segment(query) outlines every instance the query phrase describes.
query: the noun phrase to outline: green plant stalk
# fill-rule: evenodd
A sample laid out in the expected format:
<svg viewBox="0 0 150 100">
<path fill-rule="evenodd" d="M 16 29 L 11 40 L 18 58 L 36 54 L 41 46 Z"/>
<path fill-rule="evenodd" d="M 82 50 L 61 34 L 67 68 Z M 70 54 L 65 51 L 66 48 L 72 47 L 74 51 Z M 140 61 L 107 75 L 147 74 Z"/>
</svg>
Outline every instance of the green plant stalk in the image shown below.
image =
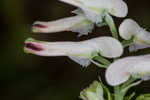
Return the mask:
<svg viewBox="0 0 150 100">
<path fill-rule="evenodd" d="M 112 17 L 107 13 L 105 15 L 105 21 L 108 25 L 112 34 L 112 36 L 116 39 L 118 39 L 119 38 L 117 30 L 114 22 Z"/>
<path fill-rule="evenodd" d="M 124 95 L 125 97 L 126 92 L 121 91 L 121 90 L 120 86 L 115 86 L 114 89 L 114 100 L 124 100 Z"/>
<path fill-rule="evenodd" d="M 109 66 L 103 65 L 101 64 L 94 61 L 95 60 L 89 60 L 98 67 L 103 68 L 107 68 Z"/>
<path fill-rule="evenodd" d="M 124 48 L 128 47 L 129 45 L 133 43 L 133 38 L 134 38 L 133 36 L 130 40 L 126 40 L 122 41 L 122 44 Z"/>
<path fill-rule="evenodd" d="M 95 56 L 94 59 L 95 60 L 107 66 L 108 66 L 112 63 L 110 61 L 101 56 Z"/>
<path fill-rule="evenodd" d="M 112 96 L 108 88 L 103 84 L 102 85 L 104 89 L 107 93 L 107 97 L 109 98 L 106 99 L 110 100 L 114 100 L 112 98 Z"/>
<path fill-rule="evenodd" d="M 114 94 L 115 100 L 124 100 L 124 97 L 128 91 L 128 90 L 134 86 L 138 85 L 140 82 L 140 81 L 133 83 L 136 79 L 135 79 L 131 77 L 128 81 L 123 84 L 124 85 L 114 87 Z M 132 99 L 132 96 L 131 97 Z"/>
</svg>

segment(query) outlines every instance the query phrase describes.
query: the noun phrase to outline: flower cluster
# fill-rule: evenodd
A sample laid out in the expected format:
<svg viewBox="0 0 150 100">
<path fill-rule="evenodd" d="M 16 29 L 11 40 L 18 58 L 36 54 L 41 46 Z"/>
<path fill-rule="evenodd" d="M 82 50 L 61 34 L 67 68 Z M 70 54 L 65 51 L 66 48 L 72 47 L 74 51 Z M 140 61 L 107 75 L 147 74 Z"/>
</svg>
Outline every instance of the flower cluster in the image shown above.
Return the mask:
<svg viewBox="0 0 150 100">
<path fill-rule="evenodd" d="M 106 70 L 105 76 L 107 83 L 111 86 L 119 86 L 119 88 L 116 88 L 114 92 L 114 100 L 122 100 L 126 93 L 129 88 L 138 84 L 142 81 L 150 79 L 150 55 L 135 56 L 127 57 L 119 59 L 122 55 L 125 47 L 129 47 L 129 51 L 137 51 L 137 50 L 150 47 L 150 32 L 148 32 L 144 29 L 139 26 L 134 20 L 130 19 L 125 19 L 119 27 L 119 34 L 116 27 L 112 17 L 113 16 L 122 18 L 127 16 L 128 10 L 127 4 L 122 0 L 60 0 L 60 1 L 74 6 L 78 8 L 72 12 L 75 16 L 64 18 L 57 20 L 48 22 L 36 21 L 32 27 L 32 31 L 36 33 L 50 33 L 66 31 L 78 32 L 80 34 L 77 36 L 87 35 L 92 32 L 94 26 L 100 27 L 104 25 L 108 25 L 112 34 L 112 37 L 108 36 L 103 36 L 91 39 L 78 42 L 71 41 L 63 42 L 65 41 L 55 42 L 49 42 L 41 41 L 29 38 L 25 41 L 25 45 L 24 50 L 26 53 L 30 53 L 41 56 L 66 56 L 82 66 L 85 67 L 89 66 L 91 63 L 95 64 L 99 67 L 103 67 L 107 69 Z M 108 100 L 112 100 L 112 96 L 106 87 L 99 82 L 95 81 L 91 86 L 81 92 L 80 98 L 84 100 L 105 100 L 104 95 L 104 90 L 108 93 Z M 118 40 L 119 36 L 124 39 L 122 43 Z M 113 62 L 109 60 L 106 58 L 113 59 Z M 137 100 L 139 100 L 139 96 Z M 126 99 L 129 100 L 131 99 Z"/>
</svg>

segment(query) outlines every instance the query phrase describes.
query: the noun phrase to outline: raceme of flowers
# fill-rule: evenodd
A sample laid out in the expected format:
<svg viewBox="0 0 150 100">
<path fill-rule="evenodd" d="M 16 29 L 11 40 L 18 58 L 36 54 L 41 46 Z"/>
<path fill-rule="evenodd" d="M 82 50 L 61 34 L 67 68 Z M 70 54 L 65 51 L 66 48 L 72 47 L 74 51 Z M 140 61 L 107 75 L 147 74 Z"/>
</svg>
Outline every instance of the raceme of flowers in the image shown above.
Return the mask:
<svg viewBox="0 0 150 100">
<path fill-rule="evenodd" d="M 73 16 L 56 20 L 47 22 L 39 21 L 34 22 L 32 27 L 32 31 L 36 33 L 52 33 L 66 31 L 70 31 L 79 33 L 78 37 L 79 36 L 86 35 L 93 32 L 92 31 L 95 25 L 99 27 L 106 25 L 109 27 L 112 34 L 112 37 L 107 36 L 103 36 L 87 40 L 77 42 L 71 41 L 63 42 L 65 41 L 49 42 L 36 40 L 32 38 L 26 39 L 25 43 L 24 52 L 34 54 L 40 56 L 66 56 L 82 66 L 85 67 L 90 66 L 91 62 L 95 64 L 99 67 L 103 67 L 107 69 L 106 70 L 105 76 L 107 83 L 111 86 L 120 86 L 119 88 L 115 89 L 112 98 L 109 91 L 101 82 L 95 81 L 87 88 L 83 90 L 80 94 L 80 98 L 84 100 L 112 100 L 113 96 L 115 99 L 113 100 L 122 100 L 126 92 L 129 88 L 138 84 L 142 81 L 150 79 L 150 55 L 132 56 L 126 57 L 119 59 L 123 54 L 124 48 L 129 45 L 129 51 L 137 51 L 137 50 L 150 47 L 150 32 L 148 32 L 144 29 L 139 26 L 133 19 L 126 19 L 120 24 L 119 29 L 119 34 L 116 27 L 112 17 L 113 16 L 121 18 L 127 16 L 128 10 L 127 4 L 122 0 L 58 0 L 71 5 L 77 7 L 77 9 L 71 12 L 76 15 Z M 133 79 L 133 83 L 137 79 L 141 81 L 131 85 L 130 78 Z M 108 95 L 108 99 L 104 99 L 104 89 Z M 119 36 L 123 39 L 123 43 L 119 41 Z M 141 95 L 136 100 L 141 100 Z M 147 95 L 142 95 L 146 97 L 147 99 Z M 107 60 L 111 58 L 111 61 Z M 124 91 L 120 90 L 124 88 Z M 132 97 L 131 98 L 126 100 L 130 100 Z"/>
</svg>

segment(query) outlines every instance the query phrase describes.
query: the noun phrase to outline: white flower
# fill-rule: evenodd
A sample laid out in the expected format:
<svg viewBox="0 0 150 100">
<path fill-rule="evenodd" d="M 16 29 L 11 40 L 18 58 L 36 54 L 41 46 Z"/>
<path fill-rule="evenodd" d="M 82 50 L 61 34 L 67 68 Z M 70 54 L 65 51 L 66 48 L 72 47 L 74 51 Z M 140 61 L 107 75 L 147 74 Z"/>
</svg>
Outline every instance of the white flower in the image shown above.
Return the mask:
<svg viewBox="0 0 150 100">
<path fill-rule="evenodd" d="M 59 0 L 61 1 L 77 7 L 81 9 L 82 9 L 85 14 L 87 18 L 94 22 L 99 23 L 101 22 L 103 17 L 106 14 L 104 13 L 108 13 L 117 17 L 124 17 L 126 16 L 128 12 L 128 8 L 126 4 L 123 0 Z"/>
<path fill-rule="evenodd" d="M 103 94 L 104 95 L 102 86 L 101 85 L 98 81 L 94 81 L 93 84 L 92 84 L 87 88 L 83 90 L 80 94 L 80 98 L 84 100 L 104 100 Z"/>
<path fill-rule="evenodd" d="M 88 35 L 86 34 L 91 33 L 93 28 L 94 28 L 94 24 L 89 20 L 82 14 L 78 15 L 71 17 L 60 19 L 55 21 L 45 22 L 37 21 L 33 24 L 32 31 L 35 32 L 51 33 L 56 32 L 67 31 L 71 31 L 81 33 L 78 35 Z"/>
<path fill-rule="evenodd" d="M 123 52 L 123 48 L 120 42 L 117 40 L 111 37 L 101 37 L 97 38 L 89 40 L 78 42 L 44 42 L 31 39 L 29 39 L 25 41 L 25 45 L 24 49 L 25 51 L 36 55 L 45 56 L 67 56 L 69 57 L 76 62 L 82 65 L 83 66 L 88 66 L 90 63 L 90 61 L 93 57 L 93 53 L 95 53 L 95 52 L 103 56 L 108 58 L 112 58 L 121 56 Z"/>
<path fill-rule="evenodd" d="M 150 79 L 150 55 L 145 55 L 143 56 L 135 56 L 123 58 L 116 61 L 110 65 L 106 71 L 106 79 L 109 85 L 110 85 L 114 86 L 119 85 L 125 82 L 131 77 L 139 79 L 146 80 Z"/>
<path fill-rule="evenodd" d="M 130 40 L 133 36 L 133 42 L 130 46 L 129 49 L 130 47 L 130 51 L 136 51 L 136 50 L 150 47 L 150 32 L 148 32 L 144 29 L 139 26 L 134 20 L 130 19 L 127 19 L 123 21 L 119 28 L 119 33 L 122 38 L 126 40 Z"/>
</svg>

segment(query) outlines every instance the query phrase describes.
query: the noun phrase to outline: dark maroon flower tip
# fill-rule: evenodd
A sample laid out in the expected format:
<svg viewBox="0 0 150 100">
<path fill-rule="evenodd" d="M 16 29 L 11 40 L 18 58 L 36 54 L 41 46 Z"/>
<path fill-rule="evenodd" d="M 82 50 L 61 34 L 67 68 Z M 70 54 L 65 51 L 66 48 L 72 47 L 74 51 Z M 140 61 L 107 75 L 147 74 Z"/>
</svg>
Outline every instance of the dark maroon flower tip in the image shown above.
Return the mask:
<svg viewBox="0 0 150 100">
<path fill-rule="evenodd" d="M 46 25 L 38 24 L 33 24 L 33 27 L 43 28 L 47 28 L 47 26 Z"/>
<path fill-rule="evenodd" d="M 26 48 L 37 51 L 42 51 L 44 49 L 42 48 L 37 45 L 30 43 L 26 43 L 25 46 Z"/>
</svg>

